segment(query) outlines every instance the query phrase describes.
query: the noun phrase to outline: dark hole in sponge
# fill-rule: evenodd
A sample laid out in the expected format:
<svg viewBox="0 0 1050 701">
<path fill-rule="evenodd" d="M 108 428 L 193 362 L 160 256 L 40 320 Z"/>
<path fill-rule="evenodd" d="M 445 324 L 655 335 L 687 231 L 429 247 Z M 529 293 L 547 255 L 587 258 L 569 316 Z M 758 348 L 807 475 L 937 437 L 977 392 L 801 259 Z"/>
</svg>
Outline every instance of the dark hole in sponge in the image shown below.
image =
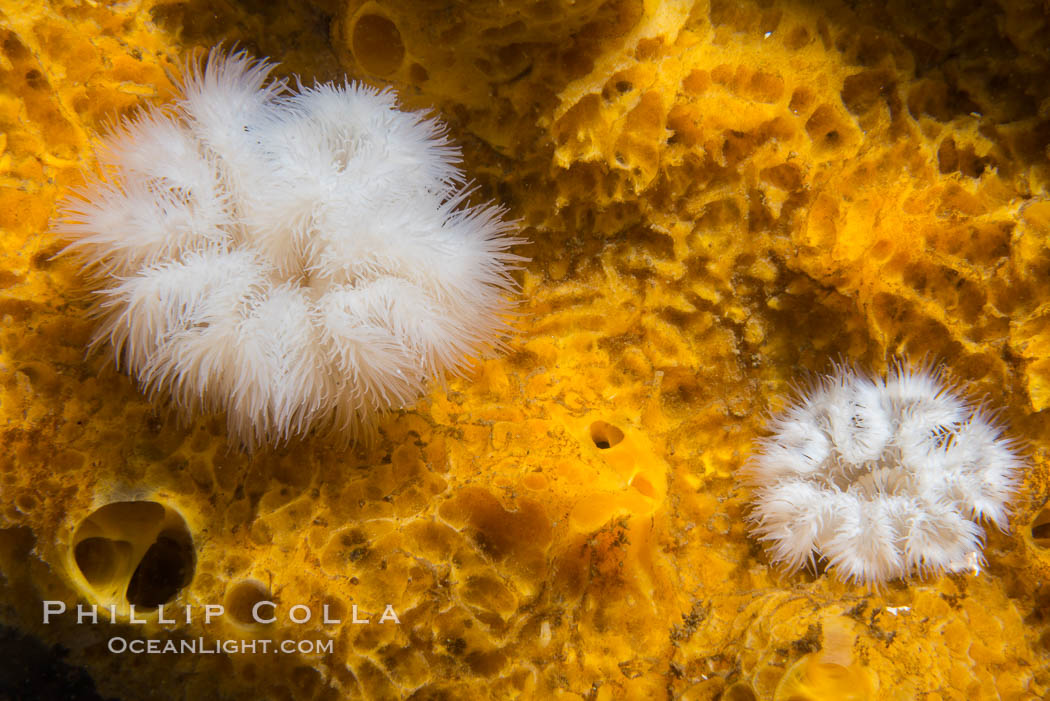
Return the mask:
<svg viewBox="0 0 1050 701">
<path fill-rule="evenodd" d="M 365 14 L 358 19 L 353 29 L 351 42 L 354 56 L 365 70 L 376 75 L 388 75 L 399 69 L 405 57 L 405 49 L 398 26 L 389 19 L 379 14 Z"/>
<path fill-rule="evenodd" d="M 110 539 L 98 537 L 91 537 L 79 542 L 74 550 L 74 560 L 87 581 L 93 585 L 103 582 L 112 577 L 117 565 L 117 544 Z"/>
<path fill-rule="evenodd" d="M 1030 524 L 1030 528 L 1031 536 L 1036 545 L 1044 547 L 1050 547 L 1050 502 L 1035 515 Z"/>
<path fill-rule="evenodd" d="M 757 697 L 750 685 L 746 682 L 737 682 L 727 689 L 725 693 L 721 697 L 723 701 L 755 701 Z"/>
<path fill-rule="evenodd" d="M 127 602 L 136 606 L 147 608 L 154 608 L 172 600 L 182 588 L 188 584 L 192 577 L 195 557 L 191 544 L 182 538 L 162 533 L 143 555 L 129 582 L 126 593 Z"/>
<path fill-rule="evenodd" d="M 623 432 L 617 427 L 604 421 L 599 420 L 594 422 L 590 425 L 590 436 L 596 447 L 603 450 L 611 448 L 618 444 L 623 440 L 624 436 Z"/>
<path fill-rule="evenodd" d="M 1050 541 L 1050 522 L 1035 526 L 1034 525 L 1031 532 L 1034 540 L 1045 540 Z M 1046 544 L 1050 545 L 1050 543 Z"/>
<path fill-rule="evenodd" d="M 272 616 L 273 606 L 264 606 L 256 613 L 254 609 L 261 602 L 272 602 L 272 596 L 268 588 L 261 582 L 251 579 L 235 583 L 227 593 L 225 604 L 234 621 L 243 625 L 250 626 L 258 624 Z"/>
</svg>

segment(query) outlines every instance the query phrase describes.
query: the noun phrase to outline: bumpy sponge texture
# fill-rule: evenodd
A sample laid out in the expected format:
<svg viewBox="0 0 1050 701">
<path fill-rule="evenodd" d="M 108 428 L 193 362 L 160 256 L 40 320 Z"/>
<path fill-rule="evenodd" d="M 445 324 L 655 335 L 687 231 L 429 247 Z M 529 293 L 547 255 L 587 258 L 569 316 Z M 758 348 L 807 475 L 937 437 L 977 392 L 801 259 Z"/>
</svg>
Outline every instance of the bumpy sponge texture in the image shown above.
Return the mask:
<svg viewBox="0 0 1050 701">
<path fill-rule="evenodd" d="M 287 95 L 284 81 L 267 81 L 272 65 L 238 53 L 213 52 L 202 67 L 188 71 L 180 98 L 172 109 L 151 109 L 127 121 L 103 141 L 102 175 L 66 202 L 58 229 L 107 282 L 101 306 L 106 318 L 95 341 L 110 340 L 118 357 L 149 392 L 171 393 L 178 405 L 192 412 L 226 411 L 230 432 L 248 445 L 281 441 L 324 423 L 356 436 L 371 427 L 378 413 L 415 402 L 430 378 L 462 370 L 470 358 L 491 348 L 505 331 L 506 294 L 515 286 L 509 272 L 520 259 L 507 250 L 517 242 L 497 207 L 466 205 L 469 190 L 457 165 L 459 155 L 437 120 L 399 110 L 393 93 L 355 84 L 320 85 Z"/>
<path fill-rule="evenodd" d="M 871 379 L 846 368 L 826 377 L 771 422 L 772 435 L 762 441 L 760 450 L 745 472 L 747 481 L 755 487 L 753 519 L 756 535 L 771 542 L 772 558 L 794 569 L 823 555 L 843 578 L 869 584 L 918 573 L 958 572 L 974 566 L 985 535 L 975 521 L 984 520 L 1004 528 L 1007 520 L 1006 504 L 1018 485 L 1021 461 L 986 414 L 953 395 L 935 374 L 900 366 L 885 379 Z"/>
<path fill-rule="evenodd" d="M 938 0 L 915 12 L 899 3 L 667 0 L 444 2 L 372 0 L 255 3 L 171 2 L 0 2 L 0 423 L 0 595 L 0 619 L 69 649 L 69 661 L 88 667 L 103 696 L 164 700 L 173 687 L 194 698 L 357 699 L 776 699 L 802 670 L 808 697 L 816 696 L 830 610 L 852 630 L 849 688 L 870 698 L 1042 700 L 1049 693 L 1050 517 L 1039 513 L 1050 480 L 1042 443 L 1050 431 L 1050 340 L 1046 127 L 1037 105 L 1049 74 L 1045 42 L 1050 18 L 1035 0 Z M 531 239 L 516 352 L 485 360 L 468 381 L 454 377 L 409 410 L 385 416 L 372 450 L 341 450 L 318 438 L 248 455 L 229 450 L 219 416 L 175 426 L 123 376 L 82 353 L 96 325 L 84 317 L 83 280 L 46 230 L 54 204 L 91 160 L 89 134 L 108 117 L 172 97 L 168 78 L 191 49 L 236 41 L 282 61 L 279 70 L 328 81 L 343 74 L 396 80 L 401 105 L 440 109 L 485 197 L 507 203 Z M 830 356 L 882 371 L 884 358 L 943 359 L 971 397 L 993 396 L 1011 435 L 1034 444 L 1008 535 L 987 527 L 982 574 L 912 578 L 870 591 L 825 575 L 781 574 L 746 528 L 750 492 L 734 479 L 764 428 L 764 413 L 804 372 L 826 372 Z M 104 504 L 151 500 L 182 515 L 192 539 L 195 573 L 170 606 L 231 603 L 222 625 L 136 626 L 142 637 L 174 635 L 213 642 L 246 632 L 232 618 L 259 582 L 280 602 L 279 620 L 260 637 L 334 641 L 333 651 L 308 655 L 145 655 L 129 660 L 105 649 L 115 627 L 78 625 L 74 614 L 41 626 L 40 598 L 90 604 L 94 597 L 62 574 L 78 529 Z M 315 612 L 308 625 L 288 623 L 288 607 L 302 602 Z M 404 54 L 368 44 L 397 30 Z M 401 625 L 375 623 L 387 602 L 401 615 Z M 545 12 L 570 18 L 554 31 L 536 17 Z M 323 624 L 324 603 L 343 624 Z M 373 624 L 352 624 L 352 605 Z"/>
</svg>

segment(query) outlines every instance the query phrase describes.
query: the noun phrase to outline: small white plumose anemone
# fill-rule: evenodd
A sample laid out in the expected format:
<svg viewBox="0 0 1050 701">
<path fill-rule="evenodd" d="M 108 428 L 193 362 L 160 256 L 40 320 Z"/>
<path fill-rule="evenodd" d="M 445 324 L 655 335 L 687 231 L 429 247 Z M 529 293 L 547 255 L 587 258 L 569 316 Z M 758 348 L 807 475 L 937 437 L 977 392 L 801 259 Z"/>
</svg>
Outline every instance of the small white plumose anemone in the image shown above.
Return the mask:
<svg viewBox="0 0 1050 701">
<path fill-rule="evenodd" d="M 464 372 L 471 361 L 501 347 L 516 285 L 510 273 L 525 260 L 509 251 L 520 242 L 499 206 L 466 204 L 470 189 L 442 123 L 419 112 L 400 111 L 394 92 L 352 83 L 289 90 L 286 82 L 270 79 L 271 63 L 217 50 L 185 73 L 179 99 L 169 108 L 151 108 L 111 129 L 99 151 L 100 173 L 62 203 L 55 227 L 102 281 L 100 309 L 104 317 L 95 342 L 111 342 L 118 364 L 126 367 L 149 392 L 169 395 L 186 412 L 226 411 L 230 432 L 246 446 L 280 442 L 317 426 L 342 430 L 349 439 L 366 436 L 381 413 L 416 402 L 431 379 Z"/>
<path fill-rule="evenodd" d="M 963 571 L 980 561 L 984 536 L 981 521 L 1006 529 L 1008 516 L 1007 503 L 1018 486 L 1023 460 L 987 412 L 956 395 L 938 373 L 899 364 L 883 379 L 873 379 L 843 366 L 822 379 L 770 422 L 771 435 L 761 440 L 758 449 L 743 471 L 745 481 L 753 489 L 752 532 L 768 543 L 772 559 L 794 570 L 824 557 L 843 579 L 869 585 L 912 575 Z"/>
</svg>

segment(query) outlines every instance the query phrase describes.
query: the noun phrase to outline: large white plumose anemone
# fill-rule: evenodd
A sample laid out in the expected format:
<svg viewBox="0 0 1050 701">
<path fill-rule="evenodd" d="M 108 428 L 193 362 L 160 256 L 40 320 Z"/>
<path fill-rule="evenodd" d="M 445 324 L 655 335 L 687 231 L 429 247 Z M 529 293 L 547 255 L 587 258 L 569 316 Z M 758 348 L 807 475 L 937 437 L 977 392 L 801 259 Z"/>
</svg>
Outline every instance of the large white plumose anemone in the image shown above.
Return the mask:
<svg viewBox="0 0 1050 701">
<path fill-rule="evenodd" d="M 179 99 L 170 108 L 148 109 L 105 135 L 99 155 L 101 174 L 63 202 L 55 228 L 103 280 L 100 307 L 104 317 L 95 342 L 111 341 L 116 357 L 150 393 L 167 393 L 188 413 L 225 410 L 231 434 L 247 446 L 279 442 L 319 425 L 339 429 L 349 438 L 367 435 L 379 413 L 416 402 L 430 379 L 464 371 L 470 361 L 500 347 L 515 285 L 510 273 L 524 260 L 509 250 L 523 240 L 509 235 L 515 227 L 496 206 L 467 206 L 469 187 L 458 165 L 460 157 L 441 123 L 420 113 L 399 111 L 394 93 L 357 84 L 320 85 L 291 92 L 284 81 L 269 79 L 273 65 L 239 52 L 212 51 L 203 66 L 188 69 Z"/>
<path fill-rule="evenodd" d="M 1007 503 L 1017 487 L 1023 463 L 1012 444 L 984 411 L 951 393 L 937 373 L 898 365 L 885 380 L 868 378 L 845 367 L 824 378 L 771 422 L 772 435 L 760 441 L 759 449 L 742 473 L 753 490 L 752 527 L 758 537 L 769 542 L 771 558 L 794 570 L 823 556 L 843 579 L 870 585 L 909 575 L 961 571 L 979 561 L 985 533 L 978 522 L 987 521 L 1004 530 L 1008 521 Z"/>
</svg>

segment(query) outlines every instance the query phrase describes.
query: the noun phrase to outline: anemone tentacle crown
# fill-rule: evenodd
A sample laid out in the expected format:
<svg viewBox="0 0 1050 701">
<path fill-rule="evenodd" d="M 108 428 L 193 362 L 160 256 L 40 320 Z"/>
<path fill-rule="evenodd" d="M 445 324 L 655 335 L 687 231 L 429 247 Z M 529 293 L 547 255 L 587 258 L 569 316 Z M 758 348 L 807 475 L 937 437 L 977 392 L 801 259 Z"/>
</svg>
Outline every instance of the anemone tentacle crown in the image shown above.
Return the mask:
<svg viewBox="0 0 1050 701">
<path fill-rule="evenodd" d="M 745 479 L 755 492 L 751 518 L 754 534 L 768 542 L 772 559 L 796 570 L 819 556 L 826 558 L 841 578 L 869 585 L 914 574 L 963 571 L 979 561 L 984 535 L 980 520 L 1005 529 L 1008 518 L 1007 504 L 1018 484 L 1023 461 L 987 413 L 955 395 L 937 374 L 900 365 L 885 379 L 871 379 L 844 367 L 822 380 L 771 422 L 771 435 L 760 442 L 759 449 L 744 471 Z"/>
<path fill-rule="evenodd" d="M 247 446 L 281 441 L 319 425 L 343 430 L 348 437 L 366 435 L 380 413 L 416 402 L 431 378 L 464 371 L 471 360 L 500 347 L 515 285 L 510 273 L 524 259 L 509 252 L 520 240 L 498 206 L 466 204 L 471 189 L 459 167 L 460 154 L 437 119 L 399 109 L 394 93 L 357 84 L 322 84 L 292 92 L 284 81 L 269 79 L 273 65 L 241 53 L 212 52 L 202 66 L 189 68 L 174 106 L 147 109 L 106 134 L 99 154 L 100 174 L 63 202 L 55 228 L 102 281 L 99 308 L 104 318 L 94 341 L 111 343 L 116 357 L 149 392 L 167 394 L 187 413 L 225 410 L 231 435 Z"/>
</svg>

